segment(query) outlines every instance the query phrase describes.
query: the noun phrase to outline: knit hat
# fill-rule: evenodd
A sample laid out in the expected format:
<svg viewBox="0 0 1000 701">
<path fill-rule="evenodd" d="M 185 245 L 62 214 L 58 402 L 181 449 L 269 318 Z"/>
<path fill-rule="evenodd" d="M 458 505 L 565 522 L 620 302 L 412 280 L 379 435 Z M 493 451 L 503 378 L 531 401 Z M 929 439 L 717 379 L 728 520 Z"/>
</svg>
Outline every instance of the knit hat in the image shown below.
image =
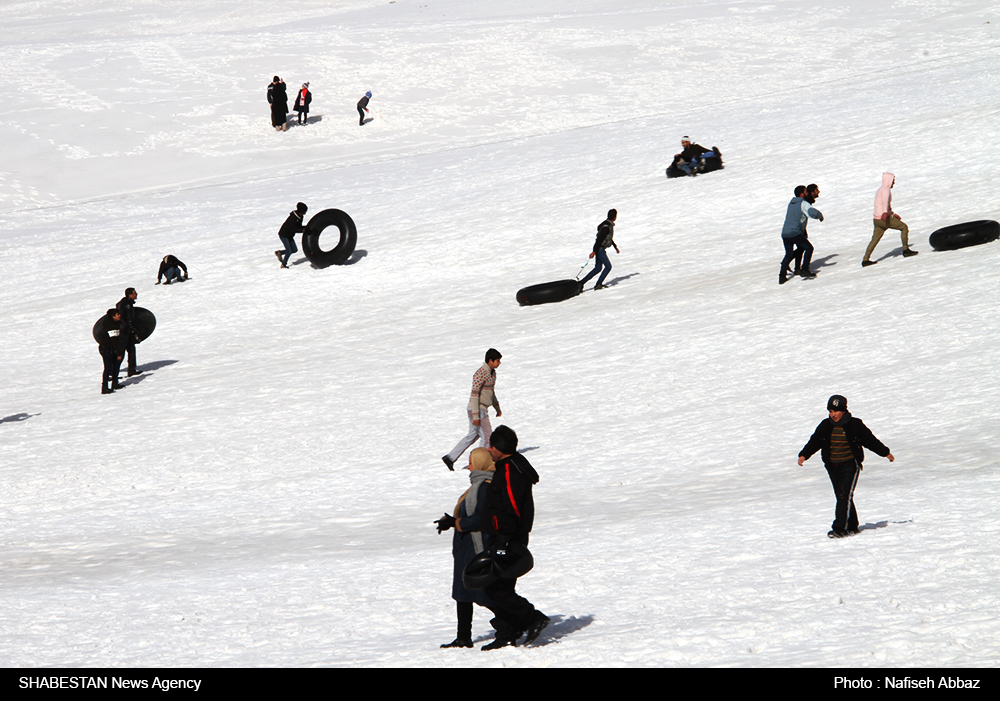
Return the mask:
<svg viewBox="0 0 1000 701">
<path fill-rule="evenodd" d="M 306 82 L 302 84 L 303 89 L 304 88 L 308 88 L 309 86 L 309 82 Z"/>
<path fill-rule="evenodd" d="M 297 202 L 296 211 L 300 214 L 304 214 L 307 212 L 308 208 L 306 204 L 301 202 Z"/>
<path fill-rule="evenodd" d="M 518 441 L 516 434 L 513 430 L 505 425 L 501 425 L 491 433 L 490 445 L 502 453 L 510 456 L 516 452 Z"/>
<path fill-rule="evenodd" d="M 847 411 L 847 399 L 841 395 L 834 395 L 829 398 L 827 408 L 828 411 Z"/>
<path fill-rule="evenodd" d="M 371 91 L 367 91 L 365 95 L 366 97 L 371 98 L 372 96 L 372 95 Z"/>
<path fill-rule="evenodd" d="M 479 447 L 470 452 L 470 464 L 474 470 L 483 471 L 494 471 L 495 469 L 493 458 L 486 448 Z"/>
</svg>

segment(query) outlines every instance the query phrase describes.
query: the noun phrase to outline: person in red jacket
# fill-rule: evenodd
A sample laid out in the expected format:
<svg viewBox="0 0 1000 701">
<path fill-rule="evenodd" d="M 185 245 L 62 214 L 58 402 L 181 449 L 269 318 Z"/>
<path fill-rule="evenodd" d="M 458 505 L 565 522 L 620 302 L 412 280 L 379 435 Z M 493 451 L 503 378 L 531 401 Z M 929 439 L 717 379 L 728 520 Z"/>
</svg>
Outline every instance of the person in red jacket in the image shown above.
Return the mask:
<svg viewBox="0 0 1000 701">
<path fill-rule="evenodd" d="M 847 399 L 841 395 L 832 395 L 828 401 L 829 417 L 820 423 L 807 443 L 799 453 L 798 462 L 800 466 L 819 449 L 836 495 L 835 519 L 828 534 L 832 538 L 841 538 L 859 533 L 859 520 L 853 499 L 853 495 L 862 466 L 865 448 L 893 462 L 895 458 L 887 447 L 879 441 L 861 420 L 851 415 L 847 410 Z"/>
<path fill-rule="evenodd" d="M 517 436 L 511 428 L 501 425 L 491 434 L 489 451 L 495 462 L 494 476 L 487 493 L 484 508 L 482 528 L 491 537 L 491 548 L 495 558 L 505 559 L 508 554 L 526 550 L 534 517 L 532 488 L 539 480 L 538 474 L 527 459 L 517 452 Z M 492 602 L 489 608 L 495 614 L 491 622 L 496 631 L 496 639 L 481 650 L 493 650 L 513 645 L 525 634 L 524 644 L 534 641 L 551 620 L 515 591 L 517 579 L 501 577 L 484 589 Z"/>
</svg>

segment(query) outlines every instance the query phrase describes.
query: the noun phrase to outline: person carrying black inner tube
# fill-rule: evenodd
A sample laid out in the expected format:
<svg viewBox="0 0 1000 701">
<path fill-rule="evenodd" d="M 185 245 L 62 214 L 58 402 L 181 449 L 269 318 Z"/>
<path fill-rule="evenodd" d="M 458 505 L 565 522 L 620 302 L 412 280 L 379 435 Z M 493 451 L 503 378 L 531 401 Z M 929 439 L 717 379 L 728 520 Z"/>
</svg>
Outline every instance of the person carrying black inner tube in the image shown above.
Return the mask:
<svg viewBox="0 0 1000 701">
<path fill-rule="evenodd" d="M 291 211 L 279 230 L 279 239 L 284 246 L 284 250 L 277 250 L 273 252 L 281 264 L 280 268 L 284 269 L 288 267 L 287 263 L 291 255 L 298 250 L 294 241 L 295 234 L 304 232 L 306 227 L 303 222 L 304 216 L 308 209 L 306 204 L 298 202 L 295 210 Z"/>
<path fill-rule="evenodd" d="M 182 282 L 188 279 L 188 271 L 186 265 L 173 255 L 167 255 L 162 260 L 159 266 L 157 277 L 156 285 L 161 284 L 161 278 L 166 277 L 165 284 L 169 285 L 174 281 Z"/>
<path fill-rule="evenodd" d="M 124 387 L 119 383 L 118 376 L 124 355 L 126 344 L 126 333 L 122 319 L 122 313 L 116 308 L 111 308 L 98 322 L 95 334 L 103 362 L 102 385 L 102 394 L 109 394 Z"/>
<path fill-rule="evenodd" d="M 491 550 L 495 558 L 505 558 L 508 553 L 527 548 L 534 518 L 533 485 L 539 481 L 539 476 L 528 460 L 517 451 L 518 440 L 514 430 L 502 424 L 491 434 L 489 451 L 495 462 L 494 476 L 490 484 L 484 509 L 483 529 L 491 536 Z M 484 589 L 491 601 L 490 609 L 495 613 L 491 623 L 497 632 L 494 641 L 481 648 L 486 651 L 514 645 L 525 634 L 524 644 L 534 641 L 551 620 L 515 591 L 517 579 L 500 577 Z"/>
<path fill-rule="evenodd" d="M 122 322 L 127 342 L 126 349 L 128 357 L 127 372 L 128 377 L 140 374 L 144 371 L 137 369 L 136 358 L 136 345 L 139 341 L 138 333 L 135 327 L 135 317 L 134 306 L 137 299 L 137 292 L 134 288 L 130 287 L 125 290 L 125 296 L 116 304 L 116 308 L 121 312 Z"/>
</svg>

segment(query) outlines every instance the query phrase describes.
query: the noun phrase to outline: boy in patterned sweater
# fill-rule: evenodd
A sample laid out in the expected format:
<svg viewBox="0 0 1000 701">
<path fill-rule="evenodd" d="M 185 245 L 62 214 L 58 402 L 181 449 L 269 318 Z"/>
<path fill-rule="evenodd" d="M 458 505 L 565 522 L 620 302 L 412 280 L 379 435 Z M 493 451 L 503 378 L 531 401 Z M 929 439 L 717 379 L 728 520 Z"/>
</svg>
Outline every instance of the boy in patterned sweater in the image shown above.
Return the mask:
<svg viewBox="0 0 1000 701">
<path fill-rule="evenodd" d="M 468 432 L 442 460 L 450 470 L 454 470 L 454 464 L 469 447 L 479 438 L 481 447 L 488 447 L 492 430 L 488 411 L 490 406 L 495 407 L 497 419 L 503 415 L 495 393 L 496 369 L 500 366 L 502 355 L 495 349 L 491 348 L 486 352 L 484 364 L 474 373 L 471 393 L 467 409 L 469 424 Z"/>
</svg>

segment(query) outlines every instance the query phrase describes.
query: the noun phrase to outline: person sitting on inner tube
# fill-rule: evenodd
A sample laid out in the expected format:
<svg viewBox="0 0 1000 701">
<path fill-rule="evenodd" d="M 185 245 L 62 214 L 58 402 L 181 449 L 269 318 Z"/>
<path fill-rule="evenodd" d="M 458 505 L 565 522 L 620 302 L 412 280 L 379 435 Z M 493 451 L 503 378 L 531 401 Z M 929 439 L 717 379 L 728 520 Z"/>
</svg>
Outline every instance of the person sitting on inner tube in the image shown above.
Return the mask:
<svg viewBox="0 0 1000 701">
<path fill-rule="evenodd" d="M 682 145 L 682 152 L 675 155 L 672 166 L 680 170 L 689 175 L 693 173 L 692 168 L 695 161 L 701 158 L 704 153 L 712 151 L 700 145 L 692 142 L 689 136 L 683 136 L 681 141 Z"/>
</svg>

